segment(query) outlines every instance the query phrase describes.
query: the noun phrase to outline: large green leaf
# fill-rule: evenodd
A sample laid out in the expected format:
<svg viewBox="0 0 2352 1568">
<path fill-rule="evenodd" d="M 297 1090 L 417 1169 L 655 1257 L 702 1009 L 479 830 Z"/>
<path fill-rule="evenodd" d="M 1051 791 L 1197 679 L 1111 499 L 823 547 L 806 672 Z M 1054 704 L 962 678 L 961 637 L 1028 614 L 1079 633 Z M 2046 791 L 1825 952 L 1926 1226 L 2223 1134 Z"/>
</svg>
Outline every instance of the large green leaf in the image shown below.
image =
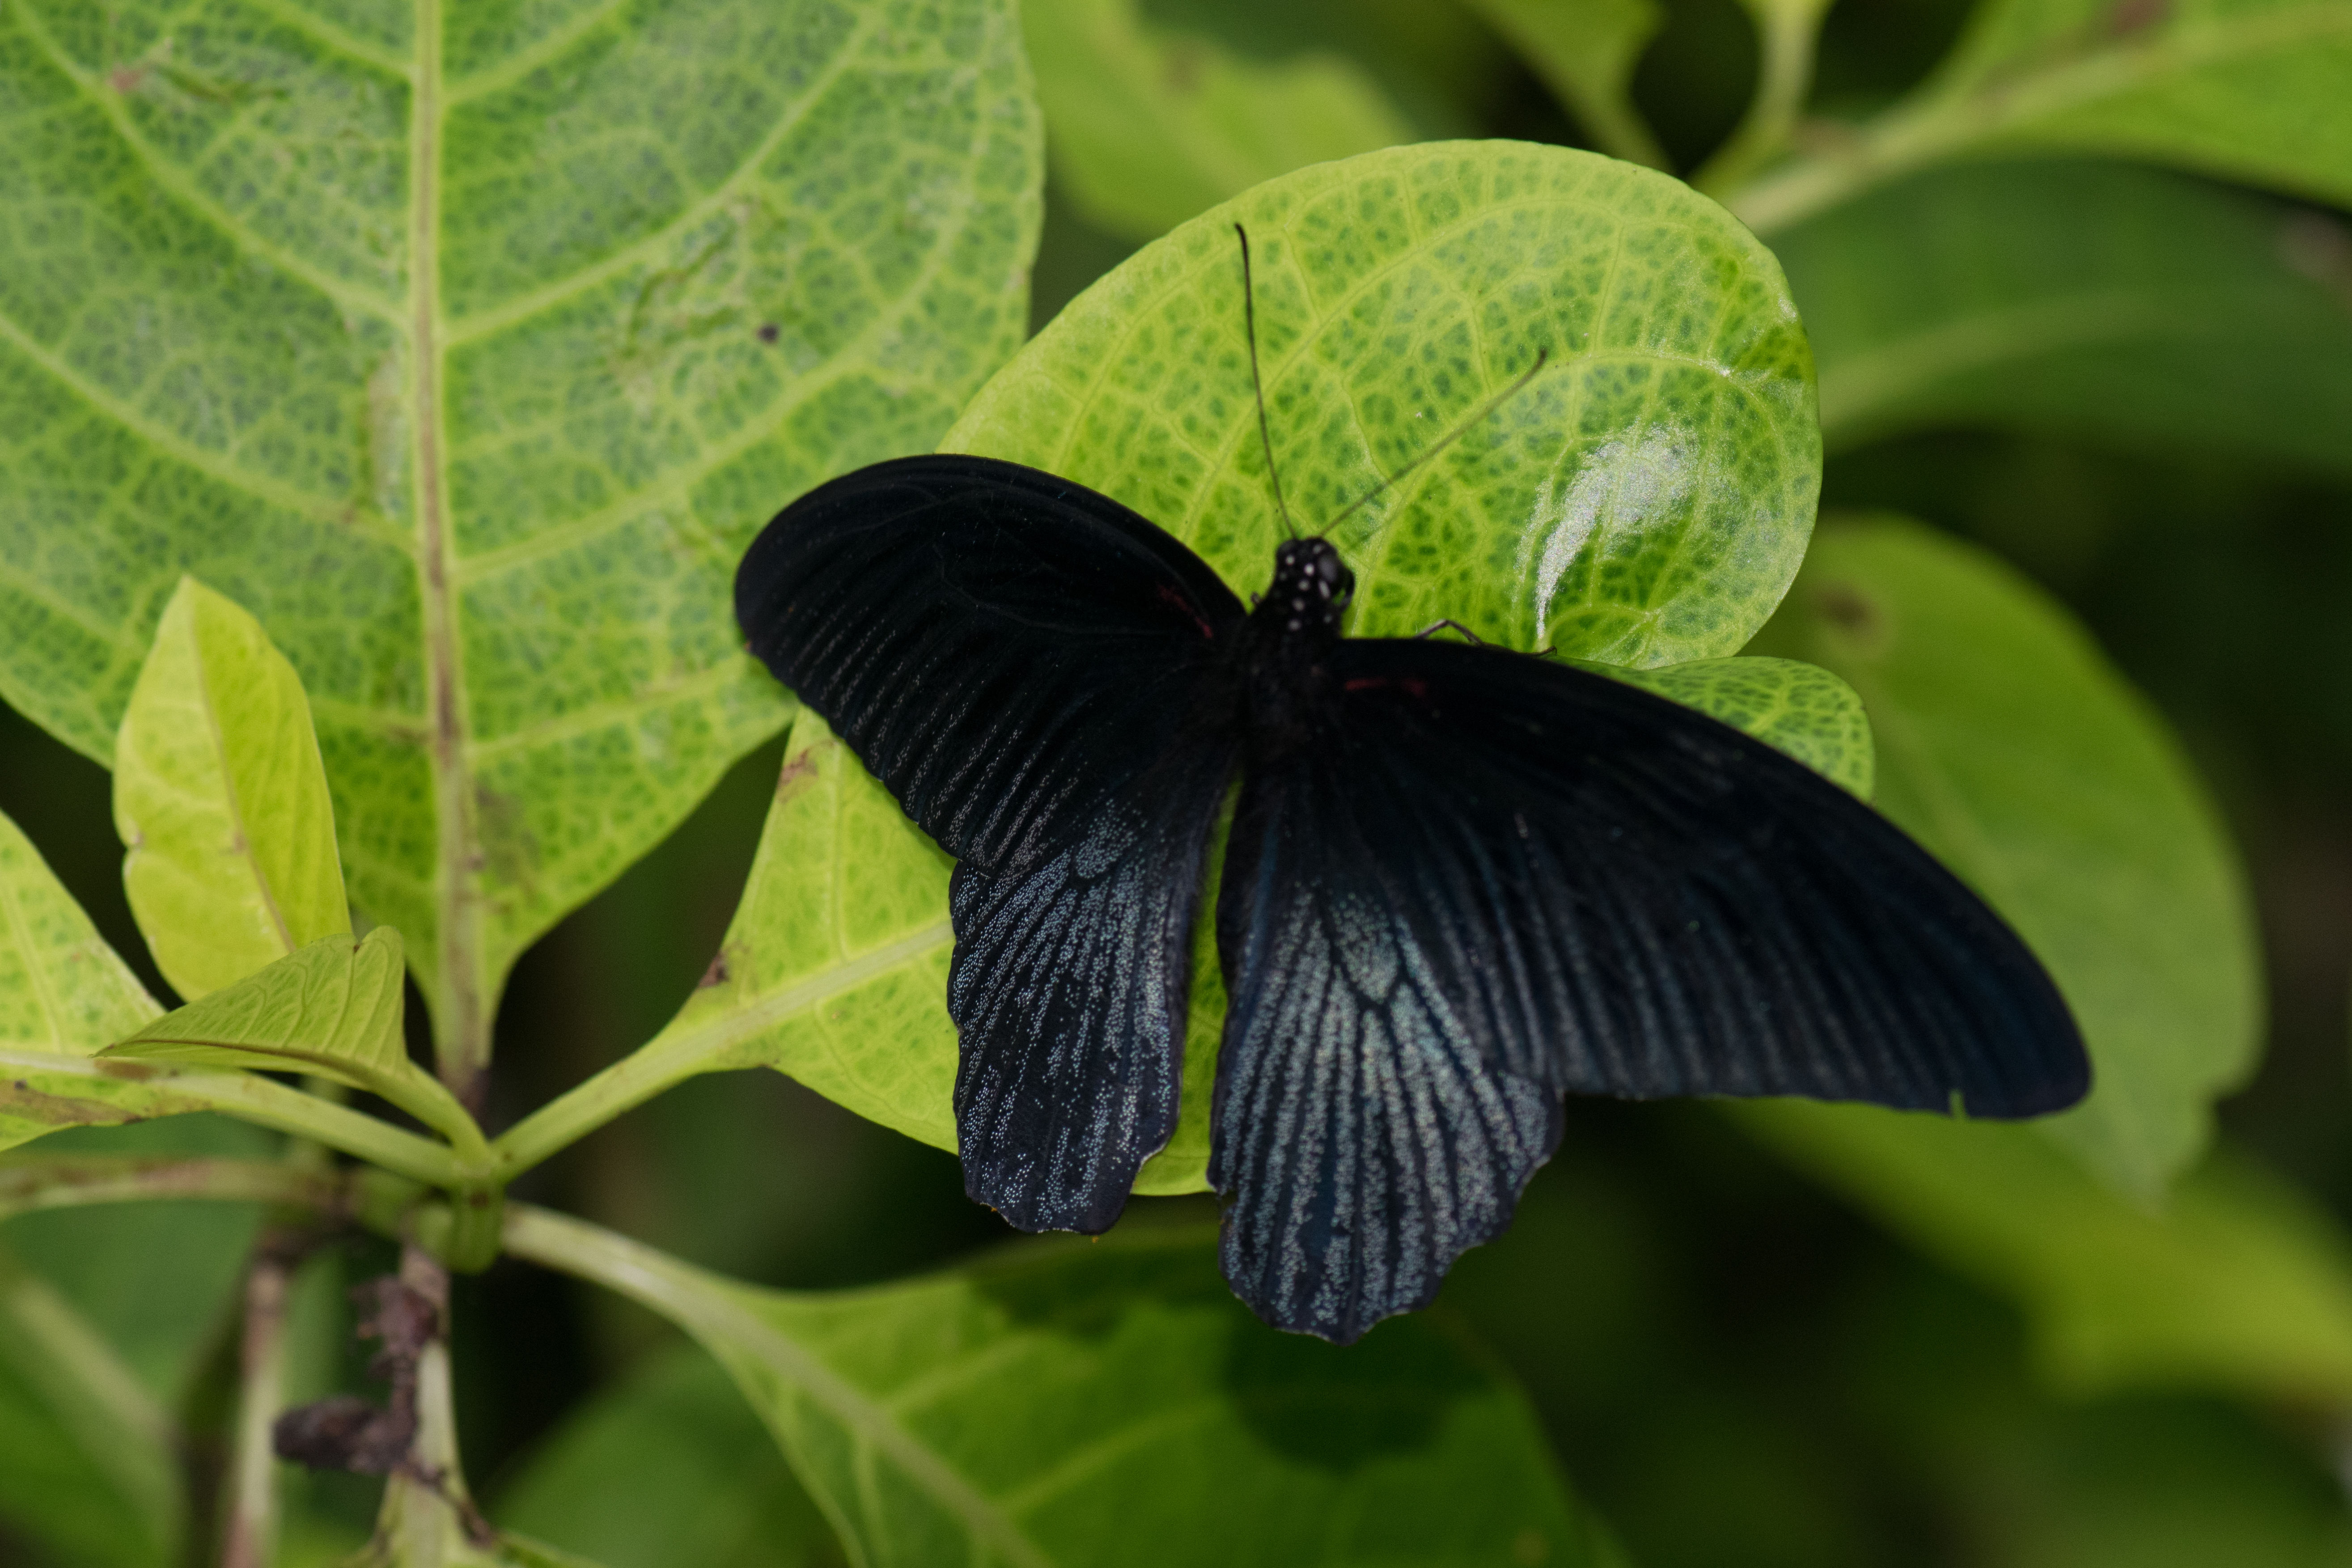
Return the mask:
<svg viewBox="0 0 2352 1568">
<path fill-rule="evenodd" d="M 727 1364 L 852 1552 L 875 1567 L 952 1562 L 982 1565 L 1418 1563 L 1572 1565 L 1612 1562 L 1591 1517 L 1563 1493 L 1524 1397 L 1480 1355 L 1427 1320 L 1399 1321 L 1349 1350 L 1274 1331 L 1253 1321 L 1216 1277 L 1213 1246 L 1192 1235 L 1026 1247 L 951 1275 L 825 1296 L 753 1290 L 542 1210 L 510 1210 L 507 1238 L 513 1252 L 608 1283 L 680 1322 Z"/>
<path fill-rule="evenodd" d="M 2340 204 L 2352 203 L 2352 0 L 1982 0 L 1953 56 L 1912 98 L 1831 148 L 1730 198 L 1735 211 L 1767 234 L 1885 179 L 1925 164 L 1992 151 L 2023 149 L 2088 152 L 2163 162 Z"/>
<path fill-rule="evenodd" d="M 1736 1115 L 1769 1143 L 1948 1263 L 2026 1308 L 2038 1368 L 2055 1387 L 2076 1396 L 2136 1384 L 2200 1385 L 2308 1403 L 2352 1406 L 2352 1242 L 2320 1205 L 2245 1158 L 2221 1152 L 2181 1181 L 2158 1210 L 2126 1201 L 2030 1129 L 1791 1101 L 1738 1106 Z"/>
<path fill-rule="evenodd" d="M 1366 71 L 1343 57 L 1323 51 L 1267 64 L 1232 52 L 1211 37 L 1153 28 L 1139 16 L 1135 0 L 1029 0 L 1022 11 L 1028 48 L 1049 126 L 1057 186 L 1089 221 L 1108 233 L 1147 239 L 1258 183 L 1310 164 L 1412 141 L 1413 129 Z"/>
<path fill-rule="evenodd" d="M 2058 605 L 1980 552 L 1897 520 L 1823 530 L 1790 598 L 1757 647 L 1816 661 L 1844 678 L 1861 695 L 1877 741 L 1877 804 L 1978 889 L 2044 960 L 2081 1024 L 2095 1063 L 2094 1092 L 2083 1105 L 2040 1126 L 2120 1192 L 2154 1203 L 2173 1175 L 2194 1163 L 2210 1133 L 2210 1101 L 2252 1068 L 2261 1009 L 2252 924 L 2241 870 L 2211 805 L 2164 725 Z"/>
<path fill-rule="evenodd" d="M 0 10 L 0 108 L 12 149 L 0 172 L 0 696 L 103 762 L 156 619 L 182 573 L 194 573 L 254 612 L 304 679 L 319 726 L 353 901 L 375 922 L 403 929 L 440 1026 L 481 1050 L 499 984 L 520 947 L 656 841 L 787 710 L 739 646 L 727 586 L 740 549 L 774 508 L 821 478 L 929 444 L 1023 333 L 1042 149 L 1011 1 L 646 0 L 497 7 L 215 1 L 199 13 L 149 0 L 97 10 L 68 0 L 32 0 Z"/>
<path fill-rule="evenodd" d="M 1258 442 L 1234 224 L 1251 230 L 1266 403 L 1284 492 L 1302 530 L 1318 530 L 1550 353 L 1550 365 L 1445 450 L 1339 525 L 1333 536 L 1359 577 L 1349 629 L 1356 635 L 1405 634 L 1448 616 L 1490 641 L 1641 667 L 1735 653 L 1778 601 L 1804 551 L 1819 482 L 1809 355 L 1776 262 L 1725 213 L 1673 179 L 1586 153 L 1508 142 L 1451 142 L 1394 149 L 1302 171 L 1259 186 L 1149 246 L 1073 302 L 981 392 L 941 445 L 1046 468 L 1118 498 L 1194 547 L 1240 591 L 1262 587 L 1281 531 Z"/>
<path fill-rule="evenodd" d="M 0 1041 L 53 1054 L 89 1055 L 158 1016 L 162 1010 L 104 940 L 15 824 L 0 815 Z"/>
<path fill-rule="evenodd" d="M 118 831 L 128 849 L 123 873 L 130 901 L 159 968 L 183 996 L 194 1001 L 312 942 L 351 930 L 327 783 L 301 680 L 250 614 L 191 578 L 183 578 L 163 610 L 153 645 L 131 695 L 114 752 L 114 803 Z"/>
<path fill-rule="evenodd" d="M 609 1568 L 664 1568 L 687 1563 L 698 1568 L 808 1568 L 838 1561 L 838 1552 L 821 1516 L 785 1467 L 777 1447 L 722 1368 L 698 1346 L 680 1345 L 650 1357 L 575 1407 L 500 1489 L 488 1510 L 502 1528 L 562 1547 L 591 1552 Z"/>
<path fill-rule="evenodd" d="M 2150 447 L 2227 449 L 2352 473 L 2352 244 L 2336 219 L 2180 177 L 2116 163 L 2018 162 L 1930 171 L 1818 216 L 1775 237 L 1816 353 L 1824 440 L 1839 447 L 1927 424 L 1958 423 L 2085 436 Z"/>
<path fill-rule="evenodd" d="M 1443 616 L 1492 638 L 1643 667 L 1728 654 L 1763 622 L 1804 549 L 1817 480 L 1804 345 L 1771 259 L 1712 205 L 1674 181 L 1590 154 L 1501 143 L 1454 143 L 1380 153 L 1273 181 L 1153 245 L 1074 304 L 984 390 L 947 443 L 1065 473 L 1140 507 L 1247 587 L 1262 582 L 1279 531 L 1265 483 L 1243 327 L 1234 220 L 1248 222 L 1255 249 L 1267 391 L 1287 494 L 1304 519 L 1327 516 L 1424 447 L 1551 346 L 1556 363 L 1339 537 L 1359 570 L 1354 631 L 1414 630 Z M 944 1010 L 946 862 L 812 716 L 793 736 L 778 803 L 718 969 L 660 1038 L 579 1098 L 506 1141 L 527 1159 L 689 1072 L 766 1063 L 880 1122 L 951 1150 L 955 1036 Z M 1774 740 L 1849 784 L 1867 785 L 1867 725 L 1835 679 L 1781 661 L 1725 660 L 1634 678 Z M 1212 942 L 1198 940 L 1181 1125 L 1138 1182 L 1143 1193 L 1200 1191 L 1208 1155 L 1208 1093 L 1224 1006 Z"/>
<path fill-rule="evenodd" d="M 1632 102 L 1631 89 L 1634 66 L 1665 19 L 1656 0 L 1580 0 L 1570 5 L 1555 0 L 1470 0 L 1473 8 L 1517 47 L 1528 63 L 1606 153 L 1661 170 L 1669 164 L 1654 136 Z"/>
</svg>

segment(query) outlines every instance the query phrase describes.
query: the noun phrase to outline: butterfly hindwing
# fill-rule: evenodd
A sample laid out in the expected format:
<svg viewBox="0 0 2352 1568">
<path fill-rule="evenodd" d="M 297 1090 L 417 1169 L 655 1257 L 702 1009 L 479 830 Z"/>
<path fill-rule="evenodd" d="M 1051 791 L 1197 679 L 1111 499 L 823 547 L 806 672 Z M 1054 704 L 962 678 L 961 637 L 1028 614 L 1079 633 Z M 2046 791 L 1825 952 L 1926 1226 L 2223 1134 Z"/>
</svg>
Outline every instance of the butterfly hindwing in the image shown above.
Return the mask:
<svg viewBox="0 0 2352 1568">
<path fill-rule="evenodd" d="M 2075 1028 L 2039 963 L 1976 897 L 1875 812 L 1790 758 L 1692 710 L 1618 682 L 1524 655 L 1447 643 L 1361 639 L 1338 643 L 1313 730 L 1249 760 L 1218 920 L 1232 1009 L 1218 1073 L 1216 1182 L 1232 1194 L 1226 1263 L 1237 1289 L 1283 1327 L 1349 1331 L 1419 1303 L 1458 1251 L 1499 1231 L 1524 1179 L 1549 1149 L 1488 1109 L 1568 1090 L 1633 1097 L 1790 1094 L 1999 1117 L 2036 1115 L 2080 1098 L 2088 1071 Z M 1379 1113 L 1410 1132 L 1356 1136 L 1354 1160 L 1307 1161 L 1297 1129 Z M 1339 1080 L 1350 1076 L 1360 1111 L 1338 1104 Z M 1382 1255 L 1422 1261 L 1381 1273 Z"/>
<path fill-rule="evenodd" d="M 1346 1342 L 1385 1316 L 1427 1304 L 1454 1258 L 1507 1227 L 1521 1187 L 1557 1144 L 1561 1121 L 1559 1094 L 1545 1085 L 1495 1068 L 1399 917 L 1403 889 L 1388 873 L 1342 773 L 1309 751 L 1246 773 L 1223 871 L 1218 914 L 1219 950 L 1231 997 L 1216 1077 L 1210 1183 L 1233 1197 L 1222 1237 L 1222 1267 L 1233 1288 L 1262 1318 L 1281 1327 Z"/>
<path fill-rule="evenodd" d="M 949 984 L 949 1008 L 964 1039 L 954 1097 L 967 1192 L 1023 1229 L 1101 1233 L 1118 1218 L 1142 1161 L 1165 1144 L 1177 1121 L 1185 1005 L 1192 971 L 1192 934 L 1210 834 L 1234 760 L 1231 742 L 1190 748 L 1103 805 L 1081 834 L 1024 869 L 989 877 L 960 865 L 950 897 L 957 940 Z"/>
<path fill-rule="evenodd" d="M 1192 551 L 1129 510 L 1085 488 L 1018 465 L 951 453 L 883 462 L 836 479 L 795 500 L 756 540 L 737 575 L 737 613 L 753 651 L 835 730 L 923 828 L 952 855 L 989 873 L 1030 863 L 1084 826 L 1098 805 L 1181 742 L 1195 693 L 1244 620 L 1242 605 Z"/>
</svg>

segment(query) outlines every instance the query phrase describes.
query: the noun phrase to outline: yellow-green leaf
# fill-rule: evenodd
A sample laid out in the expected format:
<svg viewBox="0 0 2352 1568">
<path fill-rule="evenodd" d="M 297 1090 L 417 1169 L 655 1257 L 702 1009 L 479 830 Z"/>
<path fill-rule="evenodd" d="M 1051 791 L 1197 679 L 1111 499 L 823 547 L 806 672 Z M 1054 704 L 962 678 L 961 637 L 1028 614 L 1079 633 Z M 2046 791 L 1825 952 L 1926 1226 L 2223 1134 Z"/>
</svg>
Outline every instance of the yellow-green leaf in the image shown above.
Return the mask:
<svg viewBox="0 0 2352 1568">
<path fill-rule="evenodd" d="M 325 775 L 301 680 L 251 614 L 190 577 L 183 577 L 163 614 L 116 737 L 114 787 L 116 824 L 127 848 L 123 877 L 132 909 L 163 974 L 188 999 L 201 998 L 315 941 L 351 930 Z"/>
<path fill-rule="evenodd" d="M 1742 656 L 1728 658 L 1692 661 L 1644 669 L 1577 660 L 1578 667 L 1643 688 L 1706 713 L 1792 756 L 1860 797 L 1869 799 L 1874 783 L 1874 753 L 1869 721 L 1860 698 L 1845 681 L 1828 670 L 1793 659 Z"/>
<path fill-rule="evenodd" d="M 13 822 L 0 815 L 0 1040 L 29 1049 L 68 1055 L 88 1055 L 142 1026 L 161 1011 Z"/>
<path fill-rule="evenodd" d="M 445 1089 L 410 1059 L 405 1048 L 403 945 L 398 931 L 382 926 L 356 942 L 347 936 L 324 939 L 152 1022 L 103 1052 L 106 1058 L 166 1061 L 199 1067 L 302 1071 L 372 1091 L 444 1131 L 468 1120 Z"/>
</svg>

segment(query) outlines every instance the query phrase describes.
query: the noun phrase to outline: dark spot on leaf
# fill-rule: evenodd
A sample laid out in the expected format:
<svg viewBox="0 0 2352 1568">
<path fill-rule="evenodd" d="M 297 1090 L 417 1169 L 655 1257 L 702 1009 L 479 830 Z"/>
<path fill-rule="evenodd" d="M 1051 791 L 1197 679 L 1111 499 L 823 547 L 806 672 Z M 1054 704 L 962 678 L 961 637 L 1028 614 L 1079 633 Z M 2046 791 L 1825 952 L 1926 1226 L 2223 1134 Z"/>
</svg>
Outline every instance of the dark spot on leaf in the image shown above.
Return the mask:
<svg viewBox="0 0 2352 1568">
<path fill-rule="evenodd" d="M 757 330 L 757 337 L 762 344 L 772 345 L 779 341 L 781 333 L 779 325 L 773 321 L 762 323 Z"/>
<path fill-rule="evenodd" d="M 1867 635 L 1879 629 L 1880 616 L 1875 607 L 1857 590 L 1843 584 L 1832 584 L 1819 590 L 1814 598 L 1815 608 L 1823 619 L 1847 632 L 1857 635 Z"/>
<path fill-rule="evenodd" d="M 2170 7 L 2168 0 L 2116 0 L 2108 16 L 2109 31 L 2116 37 L 2125 37 L 2156 27 L 2168 19 Z"/>
<path fill-rule="evenodd" d="M 53 1095 L 31 1089 L 26 1080 L 17 1079 L 5 1093 L 0 1093 L 0 1113 L 48 1126 L 97 1125 L 120 1125 L 137 1119 L 130 1113 L 99 1101 Z"/>
<path fill-rule="evenodd" d="M 1177 41 L 1166 49 L 1163 79 L 1170 92 L 1180 95 L 1190 95 L 1199 90 L 1207 61 L 1207 52 L 1202 46 L 1187 41 Z"/>
<path fill-rule="evenodd" d="M 726 952 L 723 948 L 715 954 L 705 973 L 698 984 L 697 989 L 707 989 L 727 984 L 731 978 L 731 971 Z"/>
<path fill-rule="evenodd" d="M 809 747 L 787 760 L 779 777 L 776 794 L 779 800 L 791 798 L 815 778 L 818 769 L 814 754 L 815 747 Z"/>
<path fill-rule="evenodd" d="M 108 73 L 108 84 L 119 94 L 128 94 L 136 89 L 146 75 L 146 67 L 118 67 Z"/>
</svg>

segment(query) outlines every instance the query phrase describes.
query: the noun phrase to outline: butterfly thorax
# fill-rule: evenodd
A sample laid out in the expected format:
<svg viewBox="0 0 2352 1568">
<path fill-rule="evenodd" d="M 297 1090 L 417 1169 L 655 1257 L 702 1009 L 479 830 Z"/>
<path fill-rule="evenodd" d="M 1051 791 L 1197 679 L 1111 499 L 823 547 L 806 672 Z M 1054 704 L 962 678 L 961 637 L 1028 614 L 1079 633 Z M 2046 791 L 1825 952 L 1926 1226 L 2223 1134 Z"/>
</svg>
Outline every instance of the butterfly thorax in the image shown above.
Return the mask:
<svg viewBox="0 0 2352 1568">
<path fill-rule="evenodd" d="M 1273 581 L 1252 612 L 1244 634 L 1250 727 L 1263 742 L 1308 741 L 1314 715 L 1328 698 L 1330 655 L 1339 642 L 1341 621 L 1353 592 L 1354 577 L 1333 545 L 1322 538 L 1286 541 L 1277 547 Z"/>
</svg>

